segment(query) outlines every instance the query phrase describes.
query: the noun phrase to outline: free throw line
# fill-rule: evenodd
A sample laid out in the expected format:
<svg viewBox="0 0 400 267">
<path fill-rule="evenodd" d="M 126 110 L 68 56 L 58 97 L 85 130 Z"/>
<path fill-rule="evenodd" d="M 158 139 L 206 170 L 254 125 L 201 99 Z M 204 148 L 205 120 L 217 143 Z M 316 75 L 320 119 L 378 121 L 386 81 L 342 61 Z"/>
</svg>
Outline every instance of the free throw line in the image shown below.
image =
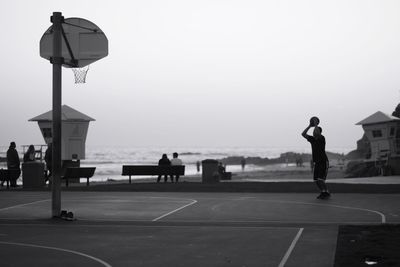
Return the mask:
<svg viewBox="0 0 400 267">
<path fill-rule="evenodd" d="M 375 210 L 362 208 L 346 206 L 339 205 L 327 204 L 314 203 L 297 201 L 274 200 L 258 199 L 253 199 L 253 201 L 266 202 L 276 203 L 291 204 L 308 205 L 312 206 L 329 207 L 339 208 L 344 209 L 355 210 L 364 211 L 377 214 L 379 215 L 381 219 L 381 223 L 384 224 L 386 223 L 386 215 L 381 212 Z"/>
<path fill-rule="evenodd" d="M 327 204 L 311 203 L 307 202 L 289 201 L 271 201 L 269 202 L 284 203 L 288 203 L 301 204 L 315 206 L 329 207 L 340 208 L 344 209 L 355 210 L 364 211 L 377 214 L 381 217 L 381 223 L 384 224 L 386 223 L 386 216 L 381 212 L 375 210 L 362 208 L 346 206 L 338 205 Z"/>
<path fill-rule="evenodd" d="M 297 234 L 293 240 L 290 246 L 286 252 L 279 265 L 277 266 L 280 267 L 284 267 L 292 252 L 302 233 L 304 229 L 305 228 L 300 228 Z"/>
<path fill-rule="evenodd" d="M 191 201 L 191 203 L 185 205 L 174 210 L 160 216 L 152 220 L 154 222 L 159 220 L 176 212 L 183 209 L 196 203 L 197 203 L 197 200 L 190 199 Z"/>
</svg>

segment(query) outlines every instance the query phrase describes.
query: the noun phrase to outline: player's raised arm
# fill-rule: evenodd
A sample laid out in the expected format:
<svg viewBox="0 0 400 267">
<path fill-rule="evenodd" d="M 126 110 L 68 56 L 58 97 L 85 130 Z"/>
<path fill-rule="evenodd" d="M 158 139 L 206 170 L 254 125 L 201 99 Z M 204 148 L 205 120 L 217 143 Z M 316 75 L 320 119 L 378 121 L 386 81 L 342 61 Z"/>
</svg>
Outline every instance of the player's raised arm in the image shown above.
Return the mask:
<svg viewBox="0 0 400 267">
<path fill-rule="evenodd" d="M 308 130 L 312 127 L 310 123 L 309 127 L 308 125 L 307 128 L 305 128 L 301 135 L 305 138 L 307 139 L 307 138 L 311 136 L 307 135 Z"/>
</svg>

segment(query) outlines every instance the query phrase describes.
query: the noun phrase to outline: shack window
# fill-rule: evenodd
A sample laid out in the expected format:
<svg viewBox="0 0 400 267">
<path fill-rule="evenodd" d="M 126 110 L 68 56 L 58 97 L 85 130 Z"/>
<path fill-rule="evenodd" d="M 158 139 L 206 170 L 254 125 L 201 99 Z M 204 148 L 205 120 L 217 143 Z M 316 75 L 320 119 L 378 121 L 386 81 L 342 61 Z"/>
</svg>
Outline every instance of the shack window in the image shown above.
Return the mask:
<svg viewBox="0 0 400 267">
<path fill-rule="evenodd" d="M 390 129 L 390 136 L 394 136 L 395 134 L 395 129 L 396 128 L 392 127 Z"/>
<path fill-rule="evenodd" d="M 373 130 L 372 133 L 373 137 L 376 138 L 382 137 L 382 131 L 380 130 Z"/>
</svg>

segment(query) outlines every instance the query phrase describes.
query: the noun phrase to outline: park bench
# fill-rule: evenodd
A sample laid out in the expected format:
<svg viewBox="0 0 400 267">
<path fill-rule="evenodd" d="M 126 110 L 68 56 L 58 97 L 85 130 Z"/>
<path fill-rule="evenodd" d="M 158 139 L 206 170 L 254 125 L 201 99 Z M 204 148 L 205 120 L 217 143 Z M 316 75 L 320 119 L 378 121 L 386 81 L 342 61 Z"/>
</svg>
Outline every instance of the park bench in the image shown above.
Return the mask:
<svg viewBox="0 0 400 267">
<path fill-rule="evenodd" d="M 185 171 L 185 166 L 183 165 L 164 166 L 154 165 L 123 165 L 122 168 L 122 176 L 129 176 L 129 182 L 131 185 L 131 176 L 136 176 L 157 175 L 176 175 L 183 176 Z"/>
<path fill-rule="evenodd" d="M 65 173 L 63 177 L 62 175 L 62 179 L 66 181 L 66 186 L 67 188 L 69 183 L 68 180 L 71 179 L 75 179 L 86 178 L 87 180 L 86 185 L 89 186 L 89 178 L 91 178 L 93 176 L 96 169 L 96 167 L 67 167 Z"/>
<path fill-rule="evenodd" d="M 7 189 L 8 188 L 10 187 L 11 180 L 15 180 L 20 176 L 21 172 L 19 169 L 0 169 L 0 181 L 2 182 L 6 182 Z"/>
</svg>

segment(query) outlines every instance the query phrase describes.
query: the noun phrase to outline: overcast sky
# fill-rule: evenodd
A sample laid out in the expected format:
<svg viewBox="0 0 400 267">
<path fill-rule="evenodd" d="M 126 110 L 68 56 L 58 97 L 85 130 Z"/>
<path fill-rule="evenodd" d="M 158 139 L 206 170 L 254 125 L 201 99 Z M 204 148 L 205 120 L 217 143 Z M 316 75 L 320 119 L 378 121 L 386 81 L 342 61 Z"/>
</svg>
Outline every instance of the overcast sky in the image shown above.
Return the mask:
<svg viewBox="0 0 400 267">
<path fill-rule="evenodd" d="M 50 17 L 53 11 L 61 11 L 65 17 L 80 17 L 92 21 L 104 31 L 109 41 L 109 56 L 91 65 L 85 85 L 75 85 L 72 70 L 63 69 L 63 103 L 68 105 L 96 119 L 89 127 L 87 145 L 172 146 L 211 146 L 309 147 L 300 135 L 312 115 L 320 117 L 328 149 L 353 148 L 364 131 L 354 124 L 377 111 L 391 113 L 400 101 L 400 1 L 376 1 L 360 0 L 330 1 L 202 0 L 104 1 L 100 0 L 36 1 L 13 0 L 3 3 L 0 12 L 0 22 L 2 26 L 0 87 L 1 93 L 0 115 L 1 119 L 0 145 L 7 146 L 11 140 L 19 144 L 44 144 L 37 124 L 27 120 L 52 108 L 52 68 L 50 63 L 39 56 L 39 41 L 46 29 L 51 26 Z"/>
</svg>

